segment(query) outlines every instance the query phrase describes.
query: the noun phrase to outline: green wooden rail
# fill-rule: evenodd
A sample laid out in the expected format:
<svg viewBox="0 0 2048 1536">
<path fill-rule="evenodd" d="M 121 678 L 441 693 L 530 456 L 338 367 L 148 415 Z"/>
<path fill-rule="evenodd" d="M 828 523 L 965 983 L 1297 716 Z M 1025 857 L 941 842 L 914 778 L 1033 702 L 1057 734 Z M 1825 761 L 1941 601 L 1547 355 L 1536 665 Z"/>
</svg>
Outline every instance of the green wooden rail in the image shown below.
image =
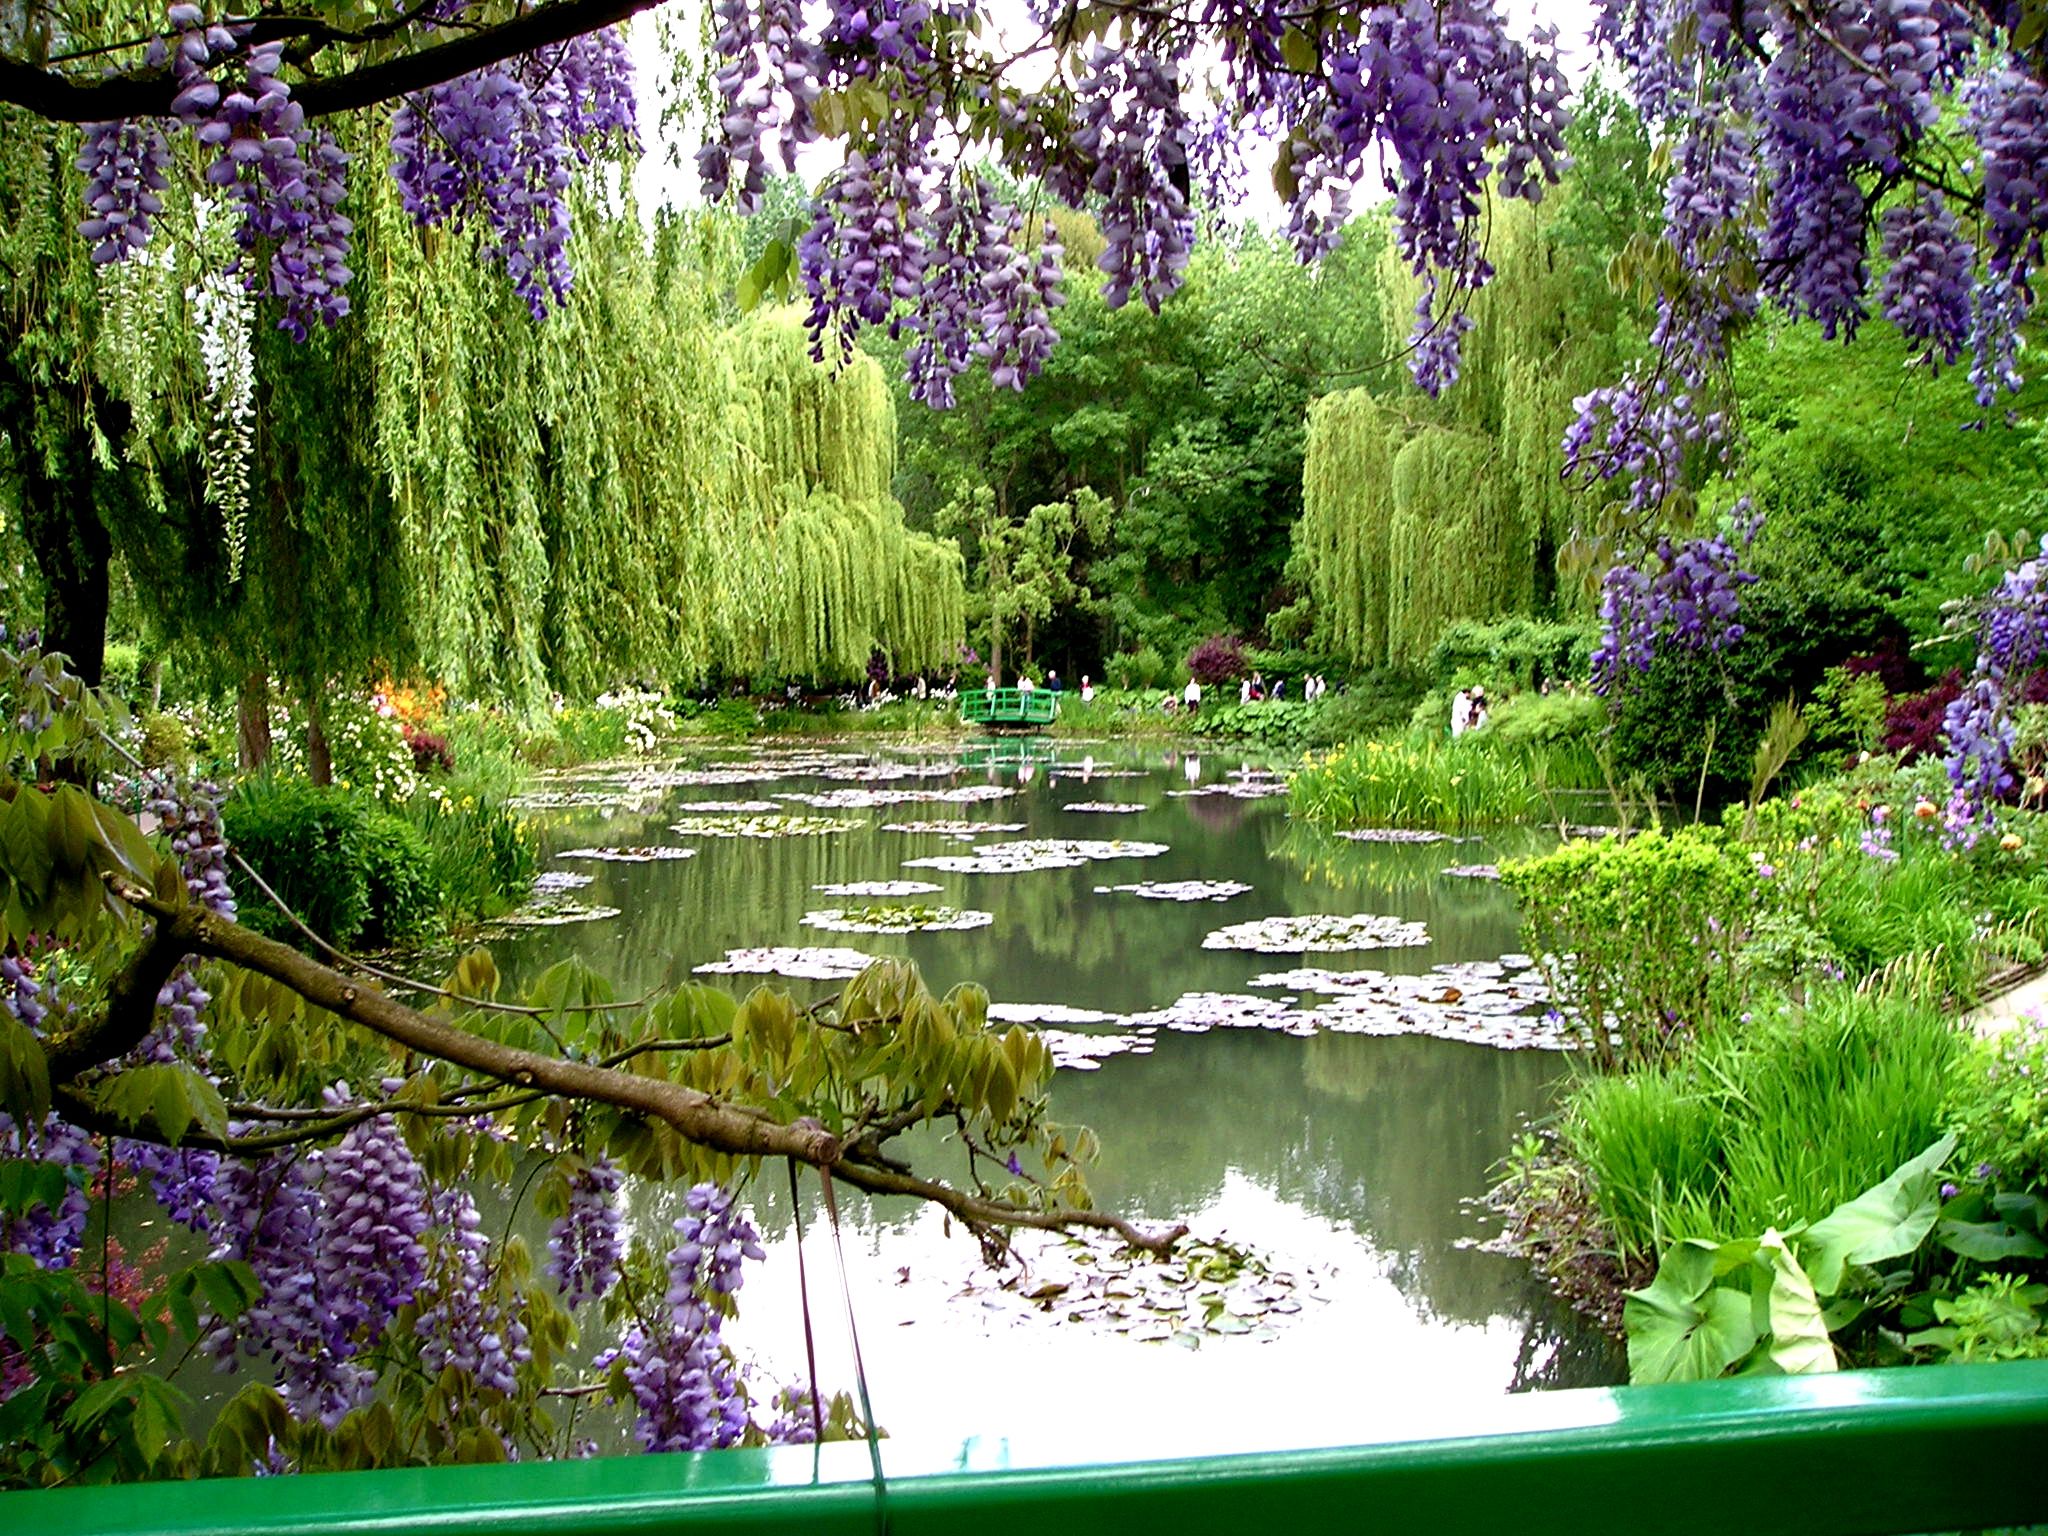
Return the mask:
<svg viewBox="0 0 2048 1536">
<path fill-rule="evenodd" d="M 1678 1531 L 1874 1536 L 2048 1522 L 2048 1361 L 1535 1394 L 1460 1406 L 1376 1402 L 1369 1355 L 1360 1357 L 1360 1411 L 1392 1416 L 1402 1427 L 1385 1440 L 1353 1447 L 1083 1466 L 984 1440 L 941 1451 L 885 1441 L 887 1532 L 897 1536 L 1129 1536 L 1133 1533 L 1399 1532 L 1428 1536 L 1641 1536 Z M 481 1536 L 597 1536 L 601 1533 L 787 1532 L 797 1536 L 874 1536 L 882 1530 L 863 1445 L 823 1448 L 375 1472 L 0 1494 L 0 1532 L 25 1536 L 381 1536 L 399 1532 Z M 1219 1398 L 1214 1408 L 1219 1436 L 1256 1409 Z M 1119 1428 L 1104 1423 L 1100 1443 L 1113 1448 Z"/>
<path fill-rule="evenodd" d="M 961 717 L 966 723 L 994 725 L 1045 725 L 1055 720 L 1058 696 L 1047 689 L 1021 689 L 1012 687 L 963 689 L 959 696 Z"/>
</svg>

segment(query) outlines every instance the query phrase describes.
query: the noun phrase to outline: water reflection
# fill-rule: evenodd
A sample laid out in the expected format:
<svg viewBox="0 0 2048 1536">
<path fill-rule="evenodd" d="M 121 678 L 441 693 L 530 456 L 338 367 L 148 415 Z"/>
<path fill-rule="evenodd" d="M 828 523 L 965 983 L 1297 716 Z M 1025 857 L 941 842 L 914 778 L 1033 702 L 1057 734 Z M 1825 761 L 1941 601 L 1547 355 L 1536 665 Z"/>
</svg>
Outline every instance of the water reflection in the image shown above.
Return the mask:
<svg viewBox="0 0 2048 1536">
<path fill-rule="evenodd" d="M 1522 1115 L 1543 1110 L 1560 1060 L 1421 1038 L 1217 1033 L 1161 1036 L 1154 1053 L 1056 1079 L 1054 1116 L 1095 1127 L 1104 1149 L 1091 1183 L 1101 1203 L 1160 1217 L 1186 1217 L 1318 1274 L 1324 1297 L 1268 1344 L 1217 1338 L 1192 1352 L 985 1307 L 959 1292 L 976 1254 L 935 1212 L 849 1201 L 849 1263 L 879 1410 L 893 1432 L 947 1437 L 1062 1422 L 1078 1399 L 1110 1448 L 1129 1454 L 1214 1441 L 1218 1403 L 1259 1402 L 1261 1443 L 1330 1443 L 1348 1438 L 1362 1394 L 1456 1395 L 1617 1378 L 1619 1361 L 1537 1289 L 1521 1266 L 1466 1246 L 1476 1227 L 1463 1211 Z M 1200 939 L 1215 926 L 1273 914 L 1372 911 L 1429 925 L 1429 947 L 1343 956 L 1337 964 L 1409 973 L 1517 948 L 1513 902 L 1495 883 L 1443 876 L 1446 865 L 1492 861 L 1540 845 L 1532 835 L 1470 843 L 1360 845 L 1289 826 L 1282 801 L 1164 794 L 1237 765 L 1191 754 L 1019 740 L 966 749 L 960 778 L 904 781 L 922 789 L 991 781 L 1021 792 L 986 804 L 905 804 L 849 813 L 864 825 L 836 836 L 701 841 L 696 859 L 651 865 L 581 865 L 596 881 L 580 895 L 624 910 L 615 922 L 516 934 L 496 945 L 501 967 L 517 978 L 575 952 L 613 977 L 621 995 L 680 981 L 728 948 L 810 942 L 802 912 L 832 903 L 814 885 L 928 875 L 945 889 L 929 901 L 992 910 L 994 926 L 966 933 L 859 936 L 856 948 L 915 958 L 935 988 L 980 980 L 999 1002 L 1055 1002 L 1121 1014 L 1164 1006 L 1185 991 L 1243 991 L 1252 975 L 1292 964 L 1286 957 L 1203 950 Z M 1164 855 L 1002 876 L 901 869 L 903 859 L 964 850 L 961 842 L 884 830 L 884 822 L 927 818 L 1026 823 L 1016 837 L 1117 838 L 1168 843 Z M 776 1258 L 750 1283 L 739 1336 L 783 1380 L 801 1363 L 788 1193 L 776 1177 L 749 1191 Z M 664 843 L 685 801 L 813 790 L 824 781 L 794 777 L 735 788 L 684 790 L 636 815 L 572 809 L 548 816 L 547 845 Z M 1224 903 L 1175 903 L 1096 893 L 1097 885 L 1198 879 L 1247 881 L 1254 890 Z M 1089 798 L 1144 801 L 1144 812 L 1114 817 L 1066 813 L 1062 803 Z M 663 1221 L 672 1195 L 655 1193 L 640 1218 Z M 825 1374 L 843 1382 L 843 1360 L 827 1339 Z M 962 1369 L 985 1393 L 954 1400 Z M 801 997 L 834 984 L 792 982 Z M 1145 778 L 1101 777 L 1137 766 Z"/>
</svg>

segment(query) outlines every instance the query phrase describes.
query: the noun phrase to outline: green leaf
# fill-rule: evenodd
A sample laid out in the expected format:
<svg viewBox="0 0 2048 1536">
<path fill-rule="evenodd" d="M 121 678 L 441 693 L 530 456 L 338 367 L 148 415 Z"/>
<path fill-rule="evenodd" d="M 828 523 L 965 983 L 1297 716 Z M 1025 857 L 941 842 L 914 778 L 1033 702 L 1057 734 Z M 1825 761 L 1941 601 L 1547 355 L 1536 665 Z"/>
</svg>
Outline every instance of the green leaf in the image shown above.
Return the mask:
<svg viewBox="0 0 2048 1536">
<path fill-rule="evenodd" d="M 1819 1295 L 1830 1296 L 1840 1289 L 1845 1267 L 1849 1263 L 1868 1264 L 1914 1252 L 1934 1228 L 1940 1212 L 1939 1169 L 1956 1147 L 1956 1137 L 1949 1134 L 1903 1165 L 1881 1183 L 1840 1206 L 1805 1232 L 1799 1242 L 1808 1256 L 1806 1268 Z"/>
<path fill-rule="evenodd" d="M 56 861 L 50 825 L 50 801 L 38 790 L 26 785 L 18 787 L 10 802 L 0 808 L 0 867 L 21 889 L 28 905 L 39 905 L 46 897 Z"/>
<path fill-rule="evenodd" d="M 1288 26 L 1283 33 L 1281 41 L 1281 56 L 1288 68 L 1299 73 L 1308 74 L 1316 71 L 1320 63 L 1320 51 L 1315 41 L 1298 27 Z"/>
<path fill-rule="evenodd" d="M 1754 1348 L 1758 1335 L 1748 1295 L 1736 1288 L 1716 1285 L 1720 1244 L 1687 1238 L 1666 1253 L 1651 1286 L 1627 1294 L 1623 1313 L 1632 1383 L 1714 1379 Z"/>
<path fill-rule="evenodd" d="M 40 1125 L 50 1109 L 51 1093 L 47 1059 L 34 1035 L 9 1012 L 0 1012 L 0 1106 L 20 1125 Z"/>
<path fill-rule="evenodd" d="M 0 1160 L 0 1213 L 20 1216 L 38 1204 L 54 1212 L 66 1193 L 68 1183 L 64 1167 L 58 1164 L 28 1159 L 12 1158 Z"/>
<path fill-rule="evenodd" d="M 1766 1304 L 1770 1335 L 1768 1360 L 1786 1374 L 1815 1374 L 1837 1371 L 1839 1362 L 1813 1284 L 1780 1234 L 1773 1230 L 1766 1233 L 1759 1246 L 1759 1257 L 1772 1274 Z"/>
<path fill-rule="evenodd" d="M 1968 1223 L 1952 1220 L 1941 1220 L 1935 1227 L 1936 1239 L 1950 1251 L 1962 1257 L 1987 1263 L 2013 1259 L 2035 1259 L 2048 1257 L 2048 1246 L 2037 1237 L 2001 1222 Z"/>
<path fill-rule="evenodd" d="M 217 1088 L 192 1066 L 182 1063 L 152 1063 L 126 1070 L 93 1089 L 92 1101 L 110 1116 L 139 1129 L 153 1128 L 175 1146 L 195 1123 L 216 1136 L 226 1134 L 226 1107 Z"/>
</svg>

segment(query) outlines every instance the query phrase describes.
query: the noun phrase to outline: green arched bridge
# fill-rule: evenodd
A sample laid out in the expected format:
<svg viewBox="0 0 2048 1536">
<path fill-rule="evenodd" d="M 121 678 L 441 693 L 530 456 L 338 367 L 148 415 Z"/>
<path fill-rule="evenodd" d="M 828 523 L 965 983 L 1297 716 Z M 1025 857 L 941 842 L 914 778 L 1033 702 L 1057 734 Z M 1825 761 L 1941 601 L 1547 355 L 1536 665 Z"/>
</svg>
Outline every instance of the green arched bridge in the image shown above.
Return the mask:
<svg viewBox="0 0 2048 1536">
<path fill-rule="evenodd" d="M 961 719 L 967 723 L 994 727 L 1033 728 L 1048 725 L 1056 718 L 1058 694 L 1047 689 L 1006 687 L 985 688 L 963 689 L 959 696 Z"/>
</svg>

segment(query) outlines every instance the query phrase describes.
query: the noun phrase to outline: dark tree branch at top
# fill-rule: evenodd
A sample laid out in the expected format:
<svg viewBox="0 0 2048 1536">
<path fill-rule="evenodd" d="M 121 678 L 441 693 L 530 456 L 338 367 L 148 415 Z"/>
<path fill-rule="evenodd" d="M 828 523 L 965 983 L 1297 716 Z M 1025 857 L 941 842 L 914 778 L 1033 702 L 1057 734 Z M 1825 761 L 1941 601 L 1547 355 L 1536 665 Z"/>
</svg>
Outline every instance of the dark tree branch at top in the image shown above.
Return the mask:
<svg viewBox="0 0 2048 1536">
<path fill-rule="evenodd" d="M 343 73 L 296 83 L 292 95 L 310 118 L 363 108 L 441 83 L 531 51 L 595 31 L 660 4 L 663 0 L 557 0 L 506 21 Z M 46 120 L 79 123 L 168 115 L 177 87 L 167 69 L 141 70 L 85 82 L 0 53 L 0 104 L 17 105 Z M 276 17 L 267 35 L 313 38 L 319 35 Z M 331 41 L 348 41 L 347 33 L 334 33 Z"/>
</svg>

